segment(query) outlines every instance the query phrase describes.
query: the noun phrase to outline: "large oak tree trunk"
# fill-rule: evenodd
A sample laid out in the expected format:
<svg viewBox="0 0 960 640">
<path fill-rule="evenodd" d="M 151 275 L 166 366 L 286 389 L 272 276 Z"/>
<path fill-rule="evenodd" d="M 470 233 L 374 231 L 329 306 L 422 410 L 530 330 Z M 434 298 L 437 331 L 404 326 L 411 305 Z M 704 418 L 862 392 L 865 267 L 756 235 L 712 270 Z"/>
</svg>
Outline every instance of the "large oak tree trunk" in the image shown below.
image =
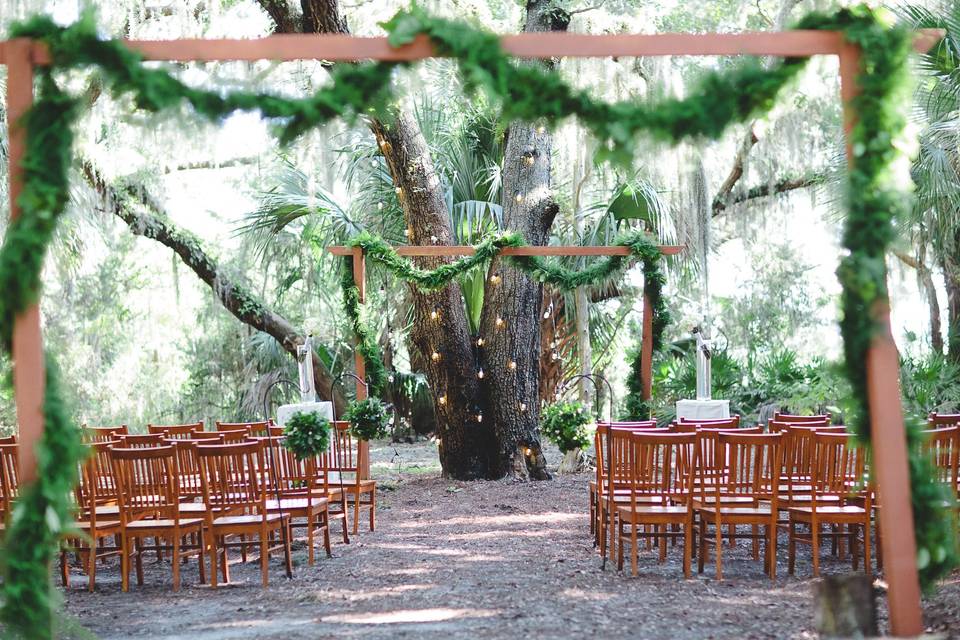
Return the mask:
<svg viewBox="0 0 960 640">
<path fill-rule="evenodd" d="M 482 386 L 484 405 L 492 418 L 497 447 L 491 469 L 492 475 L 539 479 L 549 479 L 539 437 L 539 388 L 542 285 L 497 257 L 490 266 L 490 274 L 501 276 L 497 282 L 487 279 L 480 331 L 486 342 L 480 358 L 489 381 Z M 558 208 L 551 195 L 551 166 L 552 134 L 535 123 L 512 123 L 508 130 L 502 174 L 503 214 L 505 227 L 520 233 L 529 245 L 545 245 Z M 569 17 L 547 0 L 530 0 L 527 4 L 527 18 L 524 31 L 535 32 L 566 29 Z"/>
<path fill-rule="evenodd" d="M 947 351 L 949 359 L 954 362 L 960 362 L 960 262 L 954 256 L 944 255 L 941 260 L 941 264 L 947 297 L 948 318 L 947 339 Z"/>
<path fill-rule="evenodd" d="M 490 423 L 481 421 L 477 404 L 478 380 L 469 326 L 459 284 L 453 283 L 440 291 L 429 293 L 418 291 L 412 284 L 413 322 L 410 336 L 413 347 L 418 350 L 433 394 L 437 419 L 441 465 L 446 475 L 460 479 L 475 479 L 489 476 Z M 399 112 L 391 125 L 374 121 L 372 127 L 395 182 L 413 244 L 452 244 L 453 240 L 441 183 L 435 171 L 426 141 L 410 113 Z M 420 266 L 434 269 L 448 258 L 420 258 Z"/>
</svg>

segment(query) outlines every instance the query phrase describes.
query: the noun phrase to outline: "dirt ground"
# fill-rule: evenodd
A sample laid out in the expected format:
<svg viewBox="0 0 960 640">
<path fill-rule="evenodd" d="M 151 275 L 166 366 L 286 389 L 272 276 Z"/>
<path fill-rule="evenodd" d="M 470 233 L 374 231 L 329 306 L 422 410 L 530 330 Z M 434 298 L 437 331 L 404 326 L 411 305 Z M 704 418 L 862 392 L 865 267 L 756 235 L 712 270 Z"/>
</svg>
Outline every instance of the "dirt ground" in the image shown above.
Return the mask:
<svg viewBox="0 0 960 640">
<path fill-rule="evenodd" d="M 184 585 L 179 593 L 172 593 L 169 564 L 148 562 L 146 584 L 121 593 L 116 562 L 98 571 L 97 593 L 87 593 L 83 574 L 74 570 L 72 587 L 64 591 L 67 627 L 79 624 L 103 640 L 126 638 L 210 640 L 277 638 L 287 640 L 303 638 L 418 638 L 571 638 L 589 636 L 608 638 L 814 638 L 809 555 L 799 560 L 797 578 L 786 577 L 786 544 L 781 540 L 779 578 L 771 584 L 745 545 L 725 551 L 725 581 L 714 581 L 709 563 L 701 577 L 682 579 L 679 548 L 671 550 L 667 564 L 658 564 L 655 552 L 642 553 L 639 579 L 602 567 L 587 528 L 587 474 L 560 477 L 548 483 L 454 482 L 439 478 L 434 444 L 376 446 L 372 459 L 381 487 L 376 533 L 363 531 L 347 545 L 335 544 L 331 560 L 318 555 L 317 565 L 308 568 L 302 543 L 295 552 L 294 580 L 285 579 L 279 560 L 272 567 L 270 588 L 261 589 L 257 563 L 231 566 L 233 584 L 215 591 L 198 585 L 195 561 L 183 568 Z M 960 574 L 926 603 L 930 629 L 960 638 Z M 850 567 L 824 554 L 824 571 L 842 574 Z M 547 459 L 559 464 L 560 453 L 553 451 Z M 88 637 L 77 629 L 68 637 Z"/>
</svg>

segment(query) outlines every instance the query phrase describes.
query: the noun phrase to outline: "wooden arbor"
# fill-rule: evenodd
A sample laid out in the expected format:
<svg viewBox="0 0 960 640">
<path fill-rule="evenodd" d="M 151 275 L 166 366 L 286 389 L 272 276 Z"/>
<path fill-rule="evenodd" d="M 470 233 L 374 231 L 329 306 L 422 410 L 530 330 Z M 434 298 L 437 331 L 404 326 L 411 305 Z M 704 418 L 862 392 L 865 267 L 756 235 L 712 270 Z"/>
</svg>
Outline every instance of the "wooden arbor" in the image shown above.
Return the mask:
<svg viewBox="0 0 960 640">
<path fill-rule="evenodd" d="M 906 440 L 899 391 L 897 351 L 889 330 L 889 308 L 874 309 L 877 321 L 888 329 L 874 337 L 867 361 L 871 429 L 878 486 L 884 502 L 880 523 L 884 530 L 883 549 L 889 581 L 889 604 L 892 633 L 902 636 L 918 635 L 923 631 L 914 532 L 910 499 Z M 799 57 L 830 55 L 838 57 L 845 126 L 848 135 L 857 117 L 851 101 L 857 92 L 856 79 L 859 68 L 860 49 L 846 42 L 840 32 L 792 31 L 783 33 L 615 35 L 590 35 L 559 33 L 527 33 L 502 37 L 502 47 L 511 55 L 528 58 L 686 55 L 749 55 Z M 356 37 L 341 35 L 282 35 L 253 40 L 209 40 L 129 41 L 125 43 L 148 59 L 187 62 L 274 60 L 281 61 L 308 59 L 338 61 L 369 59 L 400 61 L 418 60 L 436 56 L 425 35 L 402 47 L 392 48 L 385 38 Z M 18 316 L 14 327 L 13 348 L 15 398 L 21 438 L 21 465 L 25 482 L 36 478 L 34 448 L 43 432 L 44 368 L 39 308 L 36 304 Z M 9 146 L 11 219 L 21 215 L 17 203 L 22 184 L 21 162 L 25 147 L 25 131 L 17 124 L 33 102 L 34 67 L 50 64 L 50 53 L 42 43 L 24 39 L 0 41 L 0 63 L 8 66 L 7 111 L 10 125 Z M 928 49 L 941 35 L 927 32 L 918 38 L 918 48 Z M 363 276 L 363 260 L 357 260 L 354 273 Z M 447 247 L 455 255 L 463 248 Z M 846 155 L 853 156 L 848 142 Z"/>
</svg>

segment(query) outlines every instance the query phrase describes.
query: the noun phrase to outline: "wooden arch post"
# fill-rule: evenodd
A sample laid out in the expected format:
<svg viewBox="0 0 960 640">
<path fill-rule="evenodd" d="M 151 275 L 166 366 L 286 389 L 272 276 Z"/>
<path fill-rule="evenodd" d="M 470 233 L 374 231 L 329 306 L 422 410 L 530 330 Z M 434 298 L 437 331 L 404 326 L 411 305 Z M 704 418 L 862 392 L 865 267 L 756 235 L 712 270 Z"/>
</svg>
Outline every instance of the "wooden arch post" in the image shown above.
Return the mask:
<svg viewBox="0 0 960 640">
<path fill-rule="evenodd" d="M 872 441 L 877 482 L 882 499 L 883 551 L 887 569 L 891 631 L 896 636 L 914 636 L 923 632 L 907 467 L 907 448 L 899 391 L 898 364 L 895 346 L 888 330 L 874 338 L 867 362 Z M 848 133 L 856 116 L 851 100 L 855 96 L 860 50 L 847 44 L 840 32 L 799 31 L 716 34 L 593 35 L 550 32 L 502 36 L 502 48 L 513 56 L 526 58 L 691 55 L 695 56 L 746 55 L 792 57 L 834 55 L 839 57 L 845 120 Z M 391 46 L 386 38 L 295 34 L 256 39 L 125 41 L 127 47 L 140 52 L 146 60 L 193 62 L 273 60 L 278 61 L 311 60 L 346 61 L 368 60 L 413 61 L 437 56 L 425 35 L 398 49 Z M 16 318 L 13 349 L 15 396 L 20 433 L 22 474 L 26 481 L 35 477 L 34 448 L 43 431 L 44 370 L 39 310 L 36 304 Z M 21 119 L 32 103 L 33 67 L 52 62 L 45 44 L 23 40 L 0 41 L 0 63 L 8 66 L 7 100 L 10 149 L 10 181 L 11 219 L 21 213 L 15 203 L 22 189 L 21 163 L 26 141 Z M 616 255 L 614 247 L 528 247 L 502 250 L 502 254 L 528 250 L 537 250 L 537 255 Z M 403 247 L 397 250 L 410 255 L 464 255 L 468 247 Z M 645 385 L 649 384 L 652 358 L 648 317 L 645 307 L 644 360 Z M 943 36 L 941 31 L 921 31 L 916 41 L 917 49 L 927 50 Z M 363 298 L 364 290 L 364 268 L 362 252 L 354 263 L 354 276 Z M 889 308 L 875 309 L 879 323 L 889 327 Z M 363 362 L 357 361 L 357 374 L 363 376 Z M 434 253 L 410 253 L 427 249 Z M 358 386 L 358 398 L 366 392 Z M 355 250 L 342 248 L 347 255 Z"/>
</svg>

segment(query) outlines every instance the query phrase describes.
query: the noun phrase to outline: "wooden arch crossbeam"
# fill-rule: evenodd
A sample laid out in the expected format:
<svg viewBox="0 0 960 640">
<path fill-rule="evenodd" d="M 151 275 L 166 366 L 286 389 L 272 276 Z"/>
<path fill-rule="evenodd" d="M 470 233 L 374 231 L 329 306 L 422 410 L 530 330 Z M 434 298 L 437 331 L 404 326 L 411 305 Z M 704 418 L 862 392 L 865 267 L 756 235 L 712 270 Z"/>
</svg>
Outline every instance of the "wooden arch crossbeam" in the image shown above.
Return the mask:
<svg viewBox="0 0 960 640">
<path fill-rule="evenodd" d="M 896 348 L 889 331 L 889 309 L 879 309 L 877 318 L 888 330 L 874 337 L 867 363 L 872 441 L 878 488 L 884 500 L 879 520 L 884 530 L 883 549 L 889 586 L 889 613 L 893 635 L 914 636 L 923 632 L 914 532 L 910 499 L 906 440 L 899 391 L 899 367 Z M 840 32 L 814 31 L 792 31 L 731 34 L 588 35 L 563 33 L 531 33 L 503 36 L 500 41 L 507 54 L 527 58 L 691 55 L 696 56 L 739 55 L 809 57 L 817 54 L 838 56 L 845 129 L 848 135 L 857 117 L 851 100 L 856 96 L 860 48 L 846 42 Z M 385 38 L 332 35 L 277 35 L 259 39 L 128 41 L 124 43 L 150 60 L 192 62 L 271 60 L 286 61 L 306 59 L 340 61 L 369 59 L 410 62 L 438 55 L 423 35 L 404 47 L 392 48 Z M 35 478 L 36 466 L 33 451 L 43 432 L 44 367 L 39 306 L 35 304 L 16 318 L 13 337 L 14 386 L 21 445 L 21 470 L 25 482 Z M 21 215 L 16 203 L 22 188 L 21 162 L 25 148 L 25 130 L 17 125 L 33 102 L 34 67 L 51 64 L 50 54 L 44 44 L 27 39 L 0 41 L 0 63 L 8 67 L 6 104 L 9 127 L 10 219 Z M 944 34 L 934 30 L 917 32 L 916 48 L 927 51 Z M 847 155 L 853 157 L 848 140 Z"/>
</svg>

